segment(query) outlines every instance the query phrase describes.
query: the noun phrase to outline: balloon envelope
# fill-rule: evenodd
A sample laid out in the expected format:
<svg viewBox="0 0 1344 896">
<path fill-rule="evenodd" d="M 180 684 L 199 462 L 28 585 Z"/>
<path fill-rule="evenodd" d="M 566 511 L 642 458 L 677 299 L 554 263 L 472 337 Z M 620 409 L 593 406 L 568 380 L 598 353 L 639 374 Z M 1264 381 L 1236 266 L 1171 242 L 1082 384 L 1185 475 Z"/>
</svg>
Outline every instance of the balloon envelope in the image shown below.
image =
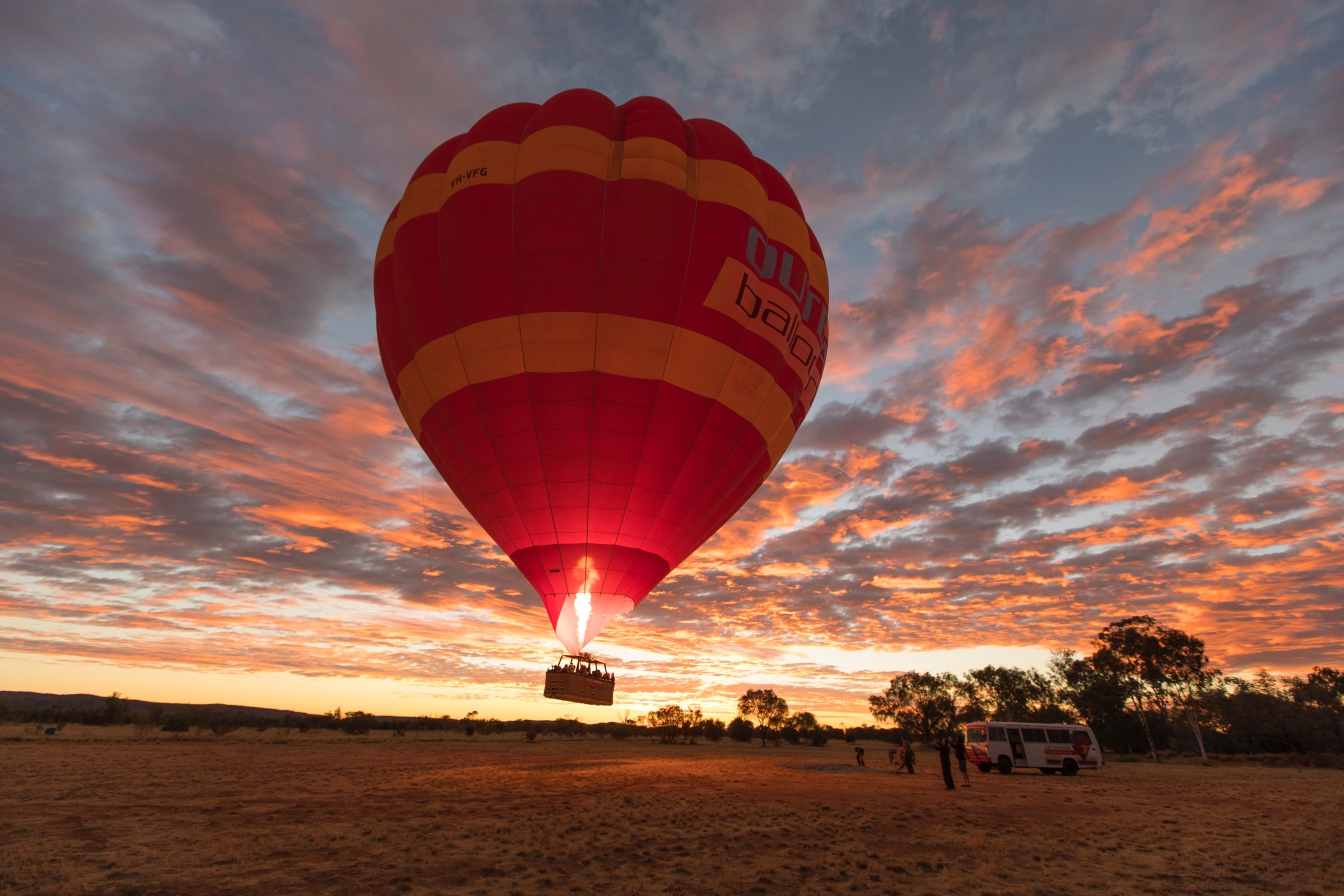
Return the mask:
<svg viewBox="0 0 1344 896">
<path fill-rule="evenodd" d="M 541 104 L 504 105 L 437 148 L 419 165 L 385 228 L 376 253 L 375 286 L 379 348 L 389 384 L 409 427 L 452 491 L 537 590 L 565 649 L 578 653 L 614 616 L 629 610 L 743 505 L 778 463 L 816 395 L 827 355 L 828 280 L 821 249 L 788 182 L 724 125 L 705 119 L 684 120 L 665 101 L 643 96 L 618 107 L 600 93 L 572 89 Z"/>
</svg>

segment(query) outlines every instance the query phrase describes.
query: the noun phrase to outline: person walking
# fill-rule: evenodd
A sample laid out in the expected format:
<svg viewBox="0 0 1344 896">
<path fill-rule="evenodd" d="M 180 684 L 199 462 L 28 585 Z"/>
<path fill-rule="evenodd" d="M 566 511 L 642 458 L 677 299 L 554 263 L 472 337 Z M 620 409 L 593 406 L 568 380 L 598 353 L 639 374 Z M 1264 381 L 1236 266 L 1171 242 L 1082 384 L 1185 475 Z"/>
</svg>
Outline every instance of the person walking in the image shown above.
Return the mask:
<svg viewBox="0 0 1344 896">
<path fill-rule="evenodd" d="M 915 772 L 915 756 L 913 747 L 908 740 L 903 737 L 901 742 L 902 758 L 901 767 L 898 767 L 897 772 L 898 774 L 901 768 L 905 768 L 912 776 Z"/>
<path fill-rule="evenodd" d="M 945 736 L 934 744 L 939 754 L 939 760 L 942 774 L 947 790 L 956 790 L 951 770 L 951 739 Z"/>
<path fill-rule="evenodd" d="M 967 768 L 967 756 L 964 735 L 958 734 L 955 738 L 953 745 L 954 753 L 962 779 L 962 787 L 970 787 L 971 785 Z"/>
</svg>

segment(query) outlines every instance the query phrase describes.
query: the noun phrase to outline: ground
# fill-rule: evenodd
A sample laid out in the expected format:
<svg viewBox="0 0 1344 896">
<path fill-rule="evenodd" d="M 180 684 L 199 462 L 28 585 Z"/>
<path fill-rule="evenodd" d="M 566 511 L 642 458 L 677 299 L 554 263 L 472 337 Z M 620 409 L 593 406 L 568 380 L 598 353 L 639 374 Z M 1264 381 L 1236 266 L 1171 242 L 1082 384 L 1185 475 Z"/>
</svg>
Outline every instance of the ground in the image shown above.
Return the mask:
<svg viewBox="0 0 1344 896">
<path fill-rule="evenodd" d="M 327 731 L 172 735 L 70 726 L 48 740 L 16 725 L 0 728 L 0 891 L 7 893 L 188 894 L 389 893 L 517 894 L 550 893 L 650 894 L 849 893 L 1067 894 L 1074 893 L 1344 894 L 1344 771 L 1244 763 L 1118 762 L 1073 778 L 972 773 L 972 789 L 944 790 L 934 754 L 921 755 L 916 776 L 893 774 L 884 744 L 867 744 L 868 769 L 854 767 L 852 745 L 683 744 L 542 736 L 530 744 L 520 735 L 344 735 Z"/>
</svg>

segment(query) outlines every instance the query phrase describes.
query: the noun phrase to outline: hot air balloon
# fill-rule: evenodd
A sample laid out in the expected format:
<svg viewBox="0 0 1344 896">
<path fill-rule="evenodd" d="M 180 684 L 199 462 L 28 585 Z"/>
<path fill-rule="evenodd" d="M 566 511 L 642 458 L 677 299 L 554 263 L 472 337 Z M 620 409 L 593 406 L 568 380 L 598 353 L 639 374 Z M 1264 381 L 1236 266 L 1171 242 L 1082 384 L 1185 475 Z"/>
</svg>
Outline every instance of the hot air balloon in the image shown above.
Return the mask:
<svg viewBox="0 0 1344 896">
<path fill-rule="evenodd" d="M 614 617 L 631 610 L 747 501 L 776 466 L 815 398 L 828 352 L 828 280 L 821 249 L 787 180 L 722 123 L 682 118 L 666 101 L 642 96 L 619 106 L 598 92 L 570 89 L 541 104 L 517 103 L 498 108 L 433 150 L 417 168 L 381 234 L 374 275 L 378 343 L 389 385 L 410 430 L 456 496 L 535 588 L 567 653 L 577 655 Z"/>
</svg>

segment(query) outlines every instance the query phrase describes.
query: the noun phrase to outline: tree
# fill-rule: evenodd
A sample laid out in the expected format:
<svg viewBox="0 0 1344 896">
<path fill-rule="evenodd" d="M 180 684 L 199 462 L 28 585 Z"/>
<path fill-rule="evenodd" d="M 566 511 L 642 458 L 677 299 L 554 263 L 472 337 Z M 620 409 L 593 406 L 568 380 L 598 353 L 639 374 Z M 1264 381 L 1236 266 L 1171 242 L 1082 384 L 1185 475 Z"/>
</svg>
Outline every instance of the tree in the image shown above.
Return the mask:
<svg viewBox="0 0 1344 896">
<path fill-rule="evenodd" d="M 1220 670 L 1211 667 L 1204 650 L 1204 641 L 1179 630 L 1158 626 L 1160 649 L 1157 661 L 1159 674 L 1165 685 L 1171 689 L 1176 708 L 1183 710 L 1194 734 L 1204 765 L 1210 764 L 1199 723 L 1199 709 L 1209 688 L 1221 674 Z"/>
<path fill-rule="evenodd" d="M 990 665 L 967 673 L 963 687 L 968 703 L 968 711 L 994 721 L 1046 721 L 1052 710 L 1056 710 L 1054 691 L 1049 680 L 1038 671 Z"/>
<path fill-rule="evenodd" d="M 654 731 L 661 743 L 674 743 L 684 724 L 685 713 L 679 705 L 674 704 L 649 712 L 646 718 L 646 725 Z"/>
<path fill-rule="evenodd" d="M 1052 655 L 1049 666 L 1055 694 L 1108 743 L 1128 743 L 1126 736 L 1130 729 L 1126 721 L 1126 696 L 1125 685 L 1114 670 L 1094 665 L 1091 657 L 1079 658 L 1071 651 L 1061 651 Z"/>
<path fill-rule="evenodd" d="M 672 743 L 680 736 L 684 737 L 688 743 L 694 744 L 696 737 L 700 735 L 703 719 L 701 708 L 695 704 L 684 709 L 674 704 L 650 712 L 646 718 L 647 726 L 655 731 L 661 743 Z"/>
<path fill-rule="evenodd" d="M 1148 714 L 1164 704 L 1164 678 L 1161 666 L 1164 652 L 1158 623 L 1151 616 L 1133 616 L 1110 624 L 1098 634 L 1093 643 L 1097 649 L 1091 658 L 1092 665 L 1116 675 L 1123 686 L 1126 698 L 1141 723 L 1153 760 L 1159 762 Z"/>
<path fill-rule="evenodd" d="M 683 710 L 681 730 L 688 744 L 694 744 L 697 736 L 701 733 L 703 718 L 701 707 L 697 705 L 692 705 Z"/>
<path fill-rule="evenodd" d="M 790 716 L 788 724 L 794 728 L 803 736 L 810 736 L 813 731 L 817 729 L 819 725 L 813 713 L 809 712 L 798 712 Z"/>
<path fill-rule="evenodd" d="M 786 701 L 775 694 L 773 690 L 750 689 L 738 700 L 738 709 L 741 716 L 755 720 L 756 729 L 761 732 L 763 748 L 765 745 L 766 737 L 776 729 L 783 726 L 788 714 L 788 706 Z"/>
<path fill-rule="evenodd" d="M 948 732 L 955 726 L 958 717 L 957 694 L 960 683 L 955 675 L 948 673 L 932 673 L 904 672 L 893 678 L 888 688 L 882 694 L 869 696 L 870 713 L 879 721 L 888 721 L 913 731 L 926 743 L 937 735 Z"/>
<path fill-rule="evenodd" d="M 106 700 L 104 723 L 110 725 L 116 725 L 127 719 L 130 714 L 130 703 L 129 699 L 122 697 L 120 692 L 114 691 Z"/>
</svg>

